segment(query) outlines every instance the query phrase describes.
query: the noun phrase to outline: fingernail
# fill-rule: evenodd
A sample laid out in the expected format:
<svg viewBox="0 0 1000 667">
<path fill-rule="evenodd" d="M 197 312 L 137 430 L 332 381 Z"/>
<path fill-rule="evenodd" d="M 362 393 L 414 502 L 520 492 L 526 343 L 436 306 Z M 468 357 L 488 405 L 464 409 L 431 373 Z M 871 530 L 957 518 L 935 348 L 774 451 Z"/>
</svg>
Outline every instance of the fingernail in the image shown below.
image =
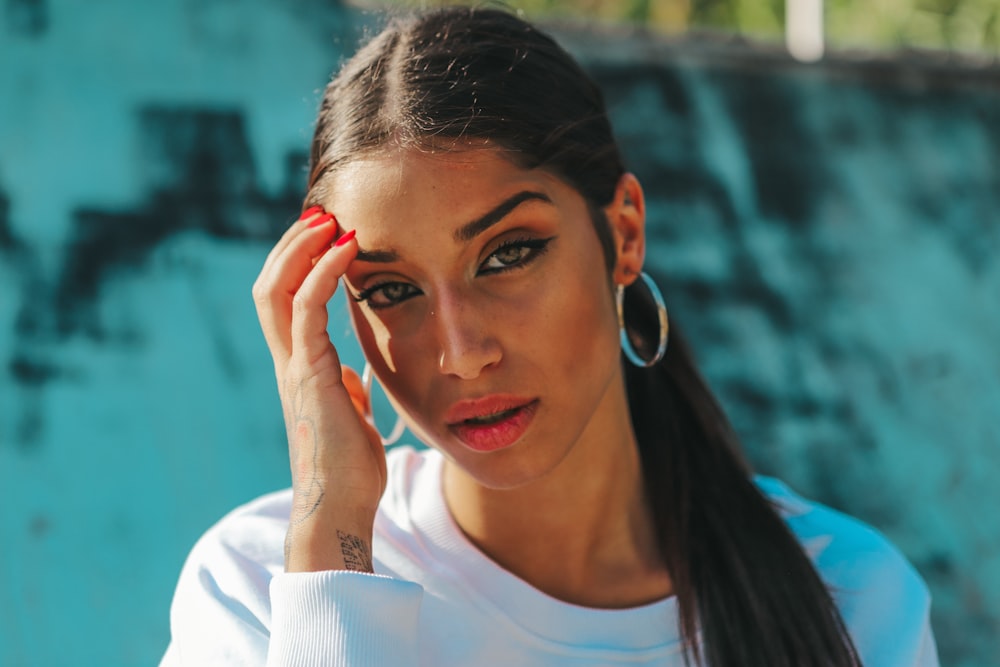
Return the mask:
<svg viewBox="0 0 1000 667">
<path fill-rule="evenodd" d="M 299 220 L 303 220 L 314 215 L 323 211 L 322 207 L 317 205 L 309 208 L 302 212 L 300 216 Z"/>
<path fill-rule="evenodd" d="M 343 246 L 349 242 L 355 236 L 356 230 L 351 230 L 341 236 L 334 244 L 335 247 Z"/>
<path fill-rule="evenodd" d="M 330 213 L 327 213 L 309 223 L 307 227 L 312 228 L 317 227 L 326 223 L 334 219 L 334 215 Z"/>
</svg>

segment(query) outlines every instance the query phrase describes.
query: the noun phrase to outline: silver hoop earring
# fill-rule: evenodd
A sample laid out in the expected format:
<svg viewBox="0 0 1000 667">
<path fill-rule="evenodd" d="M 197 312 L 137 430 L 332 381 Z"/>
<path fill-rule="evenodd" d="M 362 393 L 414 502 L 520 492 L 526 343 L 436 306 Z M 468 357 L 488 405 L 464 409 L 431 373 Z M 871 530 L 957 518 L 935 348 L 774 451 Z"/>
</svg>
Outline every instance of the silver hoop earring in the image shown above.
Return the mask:
<svg viewBox="0 0 1000 667">
<path fill-rule="evenodd" d="M 620 343 L 623 351 L 630 362 L 639 367 L 650 367 L 659 362 L 664 356 L 667 346 L 669 334 L 669 325 L 666 307 L 660 291 L 655 282 L 644 272 L 640 272 L 639 276 L 647 287 L 656 306 L 659 325 L 659 338 L 655 354 L 648 360 L 642 359 L 634 347 L 626 329 L 624 313 L 624 301 L 625 285 L 618 284 L 616 290 L 616 305 L 620 331 Z"/>
<path fill-rule="evenodd" d="M 371 422 L 379 436 L 383 445 L 387 447 L 396 443 L 401 437 L 405 430 L 405 424 L 400 416 L 397 414 L 396 422 L 389 436 L 387 437 L 383 436 L 374 422 L 374 415 L 373 413 Z M 366 360 L 362 375 L 362 382 L 370 407 L 372 404 L 372 388 L 374 377 L 373 371 L 371 366 Z"/>
</svg>

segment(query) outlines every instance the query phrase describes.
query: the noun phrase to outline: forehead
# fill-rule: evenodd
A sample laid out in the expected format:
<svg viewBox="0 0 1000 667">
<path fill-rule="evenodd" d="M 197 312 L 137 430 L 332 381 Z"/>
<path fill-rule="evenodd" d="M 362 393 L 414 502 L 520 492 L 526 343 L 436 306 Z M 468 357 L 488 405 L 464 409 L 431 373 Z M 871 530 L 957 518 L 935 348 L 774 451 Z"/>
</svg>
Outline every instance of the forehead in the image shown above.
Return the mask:
<svg viewBox="0 0 1000 667">
<path fill-rule="evenodd" d="M 333 212 L 346 229 L 363 228 L 375 218 L 383 221 L 432 215 L 443 223 L 442 216 L 456 222 L 480 214 L 484 205 L 494 200 L 524 189 L 537 190 L 549 194 L 566 187 L 559 179 L 540 169 L 525 169 L 512 162 L 505 151 L 481 146 L 471 146 L 444 150 L 397 149 L 365 155 L 344 165 L 331 179 L 326 200 L 320 203 L 329 211 Z"/>
</svg>

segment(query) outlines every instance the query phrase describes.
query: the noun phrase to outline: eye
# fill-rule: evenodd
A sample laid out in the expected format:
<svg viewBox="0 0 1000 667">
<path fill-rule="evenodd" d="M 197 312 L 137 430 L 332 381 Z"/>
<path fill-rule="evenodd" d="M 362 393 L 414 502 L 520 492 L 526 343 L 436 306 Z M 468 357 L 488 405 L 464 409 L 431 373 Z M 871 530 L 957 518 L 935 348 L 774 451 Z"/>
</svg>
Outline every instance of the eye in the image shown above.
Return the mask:
<svg viewBox="0 0 1000 667">
<path fill-rule="evenodd" d="M 543 254 L 554 237 L 542 239 L 516 239 L 504 242 L 485 259 L 479 269 L 481 274 L 497 273 L 525 266 Z"/>
<path fill-rule="evenodd" d="M 411 284 L 400 282 L 384 282 L 372 286 L 360 291 L 358 295 L 353 297 L 357 302 L 364 302 L 373 310 L 390 307 L 420 294 L 420 290 Z"/>
</svg>

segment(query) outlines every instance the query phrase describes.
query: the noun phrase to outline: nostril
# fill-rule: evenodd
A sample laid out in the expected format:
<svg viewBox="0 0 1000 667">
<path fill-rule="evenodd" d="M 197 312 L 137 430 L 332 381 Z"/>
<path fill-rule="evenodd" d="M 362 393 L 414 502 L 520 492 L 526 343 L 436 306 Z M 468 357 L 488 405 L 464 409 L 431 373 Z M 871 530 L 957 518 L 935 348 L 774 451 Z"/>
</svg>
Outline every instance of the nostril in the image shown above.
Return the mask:
<svg viewBox="0 0 1000 667">
<path fill-rule="evenodd" d="M 490 336 L 453 334 L 449 339 L 445 340 L 441 348 L 438 362 L 440 371 L 446 374 L 452 375 L 465 379 L 472 379 L 479 376 L 483 369 L 496 365 L 501 357 L 499 345 Z"/>
</svg>

